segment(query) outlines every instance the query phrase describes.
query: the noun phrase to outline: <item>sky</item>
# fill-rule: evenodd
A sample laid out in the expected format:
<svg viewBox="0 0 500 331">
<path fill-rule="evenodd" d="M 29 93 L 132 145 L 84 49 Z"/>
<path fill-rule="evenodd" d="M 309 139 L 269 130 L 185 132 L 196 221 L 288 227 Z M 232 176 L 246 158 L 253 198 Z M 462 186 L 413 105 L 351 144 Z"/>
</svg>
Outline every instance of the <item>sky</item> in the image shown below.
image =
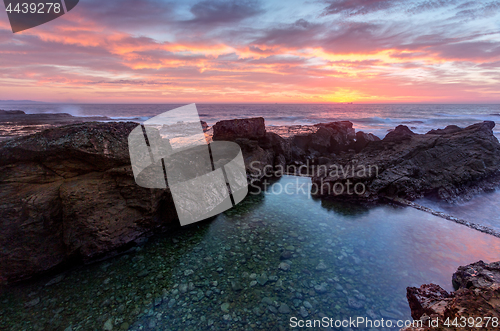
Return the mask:
<svg viewBox="0 0 500 331">
<path fill-rule="evenodd" d="M 281 1 L 236 0 L 226 1 L 82 0 L 74 9 L 61 17 L 43 25 L 14 34 L 11 30 L 6 12 L 0 9 L 0 100 L 33 100 L 49 102 L 118 103 L 330 103 L 345 102 L 368 103 L 500 103 L 500 1 L 408 0 L 341 0 Z"/>
</svg>

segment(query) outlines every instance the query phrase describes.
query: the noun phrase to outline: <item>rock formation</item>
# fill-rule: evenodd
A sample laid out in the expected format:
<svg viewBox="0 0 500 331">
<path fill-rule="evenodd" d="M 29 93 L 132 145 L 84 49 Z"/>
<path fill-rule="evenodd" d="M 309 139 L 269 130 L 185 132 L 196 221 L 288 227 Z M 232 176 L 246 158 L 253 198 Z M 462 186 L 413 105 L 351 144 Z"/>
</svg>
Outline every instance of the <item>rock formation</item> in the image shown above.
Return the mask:
<svg viewBox="0 0 500 331">
<path fill-rule="evenodd" d="M 53 128 L 31 135 L 0 142 L 0 280 L 16 281 L 46 271 L 72 260 L 91 261 L 114 254 L 147 235 L 179 224 L 169 190 L 142 189 L 135 183 L 131 169 L 127 141 L 128 134 L 138 123 L 103 123 L 89 122 Z M 311 160 L 322 165 L 312 180 L 319 186 L 349 180 L 354 184 L 361 183 L 366 187 L 363 193 L 355 196 L 344 194 L 335 196 L 375 201 L 384 196 L 410 198 L 431 194 L 449 200 L 463 194 L 494 186 L 488 180 L 497 178 L 500 161 L 500 144 L 492 134 L 493 122 L 478 123 L 463 129 L 453 126 L 440 130 L 433 130 L 424 135 L 415 134 L 405 126 L 399 126 L 382 140 L 372 135 L 354 131 L 350 122 L 322 123 L 305 129 L 293 128 L 294 134 L 284 138 L 266 129 L 263 117 L 218 122 L 211 129 L 203 122 L 204 130 L 213 130 L 213 140 L 227 140 L 237 142 L 242 149 L 249 182 L 261 180 L 280 166 L 303 164 Z M 336 195 L 317 191 L 317 195 Z M 4 116 L 23 116 L 15 113 Z M 359 167 L 365 166 L 364 173 Z"/>
<path fill-rule="evenodd" d="M 264 138 L 266 133 L 264 118 L 260 117 L 259 118 L 239 119 L 218 121 L 213 127 L 214 128 L 213 139 L 215 140 L 224 140 L 233 141 L 238 138 L 253 139 L 257 139 Z"/>
<path fill-rule="evenodd" d="M 105 116 L 98 116 L 78 117 L 65 113 L 49 113 L 27 114 L 20 110 L 0 110 L 0 141 L 15 137 L 22 136 L 42 131 L 42 130 L 58 126 L 93 121 L 109 121 L 112 119 Z"/>
<path fill-rule="evenodd" d="M 91 122 L 53 128 L 34 134 L 5 141 L 0 144 L 0 255 L 0 280 L 14 281 L 27 278 L 74 260 L 88 262 L 112 255 L 128 247 L 135 241 L 154 232 L 178 225 L 177 217 L 169 190 L 146 189 L 136 185 L 131 168 L 127 140 L 128 134 L 138 123 L 102 123 Z M 290 161 L 290 148 L 288 142 L 274 133 L 266 133 L 264 119 L 254 119 L 219 122 L 214 128 L 214 138 L 236 141 L 243 149 L 249 181 L 262 179 L 266 166 L 272 170 L 275 164 L 284 164 Z"/>
<path fill-rule="evenodd" d="M 456 291 L 449 293 L 438 285 L 432 284 L 424 284 L 419 288 L 407 287 L 407 298 L 410 306 L 413 319 L 422 321 L 422 327 L 409 327 L 401 330 L 407 331 L 428 330 L 473 330 L 479 323 L 482 330 L 498 330 L 500 320 L 500 261 L 488 264 L 480 261 L 469 265 L 459 267 L 452 279 Z M 429 327 L 429 322 L 439 320 L 438 327 Z M 485 317 L 490 317 L 488 327 Z M 497 323 L 493 323 L 492 318 L 496 318 Z M 455 318 L 458 325 L 453 325 Z M 470 322 L 473 317 L 472 327 Z M 461 326 L 464 320 L 466 324 Z"/>
<path fill-rule="evenodd" d="M 355 133 L 352 122 L 347 121 L 339 121 L 341 122 L 320 123 L 315 125 L 316 129 L 313 133 L 308 132 L 294 135 L 291 139 L 292 144 L 296 151 L 296 155 L 302 156 L 306 154 L 329 155 L 352 149 L 359 151 L 366 146 L 369 141 L 376 141 L 381 139 L 371 134 L 366 134 L 362 132 Z"/>
<path fill-rule="evenodd" d="M 255 118 L 231 120 L 226 120 L 218 122 L 213 126 L 213 141 L 222 140 L 233 141 L 239 144 L 243 153 L 247 175 L 249 182 L 261 180 L 267 174 L 272 175 L 275 167 L 279 165 L 284 166 L 292 160 L 290 143 L 275 133 L 270 132 L 266 132 L 265 124 L 263 117 Z"/>
<path fill-rule="evenodd" d="M 176 218 L 175 210 L 168 191 L 141 188 L 135 184 L 130 165 L 127 142 L 128 133 L 136 127 L 137 123 L 97 123 L 93 122 L 50 129 L 28 136 L 8 140 L 0 144 L 0 280 L 19 280 L 50 269 L 73 259 L 91 261 L 112 253 L 153 230 L 171 225 Z"/>
<path fill-rule="evenodd" d="M 426 195 L 432 195 L 448 201 L 484 190 L 492 189 L 498 183 L 500 159 L 500 144 L 493 134 L 494 122 L 486 121 L 461 129 L 455 126 L 440 130 L 434 130 L 425 134 L 416 134 L 406 127 L 401 125 L 391 132 L 381 141 L 371 141 L 357 153 L 343 153 L 333 160 L 333 165 L 319 169 L 312 181 L 318 188 L 319 195 L 327 195 L 350 199 L 361 199 L 374 201 L 384 196 L 399 197 L 411 200 Z M 362 194 L 348 194 L 346 189 L 340 190 L 341 184 L 345 187 L 348 180 L 352 188 L 358 183 L 358 193 L 363 190 Z M 332 189 L 337 182 L 336 190 Z"/>
</svg>

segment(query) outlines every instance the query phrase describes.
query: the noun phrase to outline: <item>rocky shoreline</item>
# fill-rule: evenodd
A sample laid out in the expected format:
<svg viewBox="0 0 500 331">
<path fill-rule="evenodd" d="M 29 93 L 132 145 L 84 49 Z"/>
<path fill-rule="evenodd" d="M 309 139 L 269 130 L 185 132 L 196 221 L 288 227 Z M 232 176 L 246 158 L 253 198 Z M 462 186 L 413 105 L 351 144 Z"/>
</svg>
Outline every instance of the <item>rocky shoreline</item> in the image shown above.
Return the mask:
<svg viewBox="0 0 500 331">
<path fill-rule="evenodd" d="M 0 256 L 1 279 L 8 281 L 22 280 L 51 269 L 72 260 L 87 262 L 115 254 L 152 233 L 177 226 L 176 214 L 169 191 L 142 188 L 135 185 L 128 155 L 127 136 L 138 123 L 126 122 L 86 122 L 51 128 L 31 135 L 10 139 L 0 143 L 0 210 L 2 233 Z M 442 130 L 435 130 L 423 135 L 415 134 L 405 126 L 399 126 L 382 140 L 370 134 L 355 131 L 350 122 L 336 122 L 289 128 L 280 127 L 273 129 L 286 137 L 267 130 L 263 118 L 219 121 L 210 129 L 205 123 L 204 127 L 211 136 L 207 139 L 235 141 L 242 149 L 249 182 L 261 181 L 273 176 L 278 176 L 291 169 L 295 174 L 307 173 L 319 189 L 316 196 L 370 202 L 376 202 L 386 197 L 414 200 L 419 197 L 432 195 L 450 202 L 497 186 L 500 160 L 500 144 L 492 134 L 493 122 L 478 123 L 463 129 L 450 126 Z M 330 188 L 350 182 L 356 188 L 363 184 L 363 194 L 338 193 Z M 341 168 L 354 169 L 354 165 L 376 166 L 376 172 L 346 171 Z"/>
<path fill-rule="evenodd" d="M 137 123 L 103 123 L 92 122 L 52 128 L 32 135 L 11 139 L 0 143 L 0 225 L 2 229 L 0 244 L 0 277 L 4 282 L 25 279 L 73 260 L 88 262 L 111 255 L 125 249 L 138 240 L 163 228 L 174 226 L 176 219 L 175 210 L 168 190 L 145 189 L 136 185 L 132 173 L 127 145 L 128 134 L 136 127 Z"/>
<path fill-rule="evenodd" d="M 416 321 L 421 321 L 422 327 L 415 326 L 402 329 L 403 331 L 436 330 L 459 330 L 479 328 L 483 330 L 498 330 L 500 319 L 500 261 L 488 264 L 481 261 L 460 267 L 453 275 L 452 279 L 455 291 L 449 293 L 436 284 L 424 284 L 419 288 L 407 287 L 407 297 L 412 313 L 412 318 Z"/>
<path fill-rule="evenodd" d="M 355 131 L 351 122 L 344 121 L 318 124 L 312 126 L 264 128 L 263 119 L 248 119 L 244 120 L 222 121 L 213 126 L 213 140 L 231 140 L 240 144 L 247 158 L 247 174 L 267 176 L 271 171 L 278 175 L 283 172 L 309 175 L 316 187 L 316 196 L 367 202 L 376 202 L 387 197 L 394 197 L 412 200 L 425 196 L 429 196 L 450 202 L 467 200 L 480 193 L 494 190 L 500 183 L 500 144 L 493 134 L 494 122 L 488 121 L 471 125 L 465 128 L 449 126 L 444 129 L 432 130 L 426 134 L 415 134 L 408 127 L 400 125 L 386 135 L 382 140 L 372 134 Z M 256 160 L 266 167 L 267 173 L 250 165 Z M 363 188 L 360 193 L 354 192 L 356 185 Z M 336 190 L 336 184 L 345 190 Z M 261 132 L 260 137 L 252 132 Z M 351 192 L 345 189 L 350 184 Z"/>
<path fill-rule="evenodd" d="M 98 116 L 78 117 L 65 113 L 51 113 L 27 114 L 23 111 L 19 110 L 0 110 L 0 141 L 31 134 L 43 131 L 43 130 L 60 126 L 93 121 L 112 121 L 111 118 L 104 116 Z"/>
</svg>

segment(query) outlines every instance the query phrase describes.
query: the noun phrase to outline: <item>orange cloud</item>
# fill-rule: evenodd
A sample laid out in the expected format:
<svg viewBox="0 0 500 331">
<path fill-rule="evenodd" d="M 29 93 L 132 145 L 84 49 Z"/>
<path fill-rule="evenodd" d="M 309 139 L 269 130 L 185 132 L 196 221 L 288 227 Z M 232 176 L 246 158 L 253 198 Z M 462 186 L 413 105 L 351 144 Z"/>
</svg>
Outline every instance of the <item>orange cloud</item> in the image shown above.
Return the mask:
<svg viewBox="0 0 500 331">
<path fill-rule="evenodd" d="M 498 34 L 463 30 L 460 22 L 443 27 L 437 25 L 431 34 L 424 26 L 415 25 L 410 29 L 397 21 L 384 27 L 379 21 L 365 22 L 345 19 L 330 22 L 320 19 L 312 23 L 302 18 L 292 22 L 255 26 L 240 26 L 240 21 L 263 14 L 261 8 L 241 7 L 237 18 L 228 19 L 213 8 L 197 7 L 192 12 L 197 18 L 177 19 L 169 14 L 173 9 L 167 6 L 158 10 L 165 20 L 150 11 L 122 12 L 118 15 L 107 6 L 101 14 L 102 4 L 91 1 L 79 11 L 75 10 L 50 24 L 14 35 L 5 21 L 0 21 L 0 99 L 37 99 L 42 101 L 125 102 L 414 102 L 442 102 L 499 101 L 500 42 Z M 365 11 L 348 7 L 344 10 L 363 16 Z M 377 7 L 376 14 L 390 7 Z M 209 16 L 203 14 L 202 10 L 209 10 Z M 323 14 L 336 15 L 329 10 Z M 157 24 L 166 24 L 161 30 Z"/>
</svg>

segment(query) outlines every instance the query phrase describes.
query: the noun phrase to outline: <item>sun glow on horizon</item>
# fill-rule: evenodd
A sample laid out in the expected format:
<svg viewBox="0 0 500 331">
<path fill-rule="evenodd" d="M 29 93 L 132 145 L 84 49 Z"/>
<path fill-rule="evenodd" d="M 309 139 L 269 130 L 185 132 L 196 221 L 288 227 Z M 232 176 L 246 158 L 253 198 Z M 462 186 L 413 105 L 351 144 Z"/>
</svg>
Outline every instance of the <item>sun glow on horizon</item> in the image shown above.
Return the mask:
<svg viewBox="0 0 500 331">
<path fill-rule="evenodd" d="M 133 5 L 129 11 L 111 12 L 112 0 L 105 6 L 99 1 L 89 0 L 61 18 L 47 24 L 15 34 L 10 31 L 5 14 L 0 14 L 0 99 L 32 99 L 57 102 L 114 102 L 119 101 L 136 103 L 201 102 L 314 103 L 323 102 L 344 103 L 348 102 L 377 103 L 392 102 L 489 103 L 500 102 L 500 35 L 497 24 L 500 14 L 494 11 L 478 16 L 484 9 L 481 4 L 443 5 L 442 10 L 419 7 L 419 1 L 411 0 L 404 4 L 394 4 L 386 0 L 387 6 L 373 8 L 354 1 L 345 1 L 338 12 L 330 13 L 322 2 L 304 4 L 304 14 L 280 2 L 269 2 L 276 12 L 267 12 L 259 1 L 227 16 L 232 0 L 220 4 L 219 11 L 197 12 L 193 4 L 144 1 Z M 468 7 L 469 17 L 462 9 Z M 143 6 L 157 10 L 146 11 Z"/>
</svg>

